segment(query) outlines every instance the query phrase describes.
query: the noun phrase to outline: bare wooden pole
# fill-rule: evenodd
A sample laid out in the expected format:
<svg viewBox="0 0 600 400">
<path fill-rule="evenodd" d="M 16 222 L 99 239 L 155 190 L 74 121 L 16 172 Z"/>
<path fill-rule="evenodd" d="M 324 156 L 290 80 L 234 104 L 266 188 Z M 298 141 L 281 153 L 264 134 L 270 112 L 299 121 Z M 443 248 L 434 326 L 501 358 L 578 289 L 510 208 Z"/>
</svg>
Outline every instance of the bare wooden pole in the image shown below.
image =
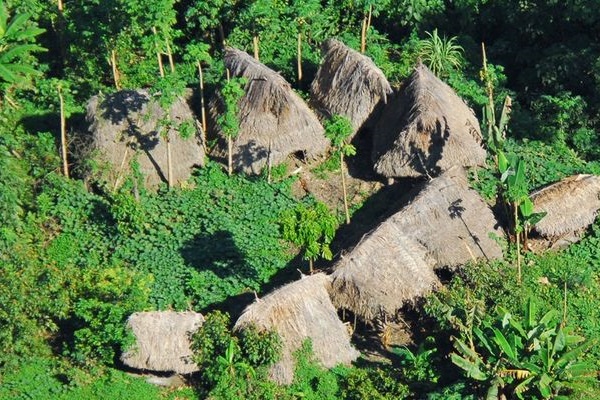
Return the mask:
<svg viewBox="0 0 600 400">
<path fill-rule="evenodd" d="M 227 143 L 228 147 L 228 175 L 231 176 L 233 171 L 232 164 L 233 141 L 233 140 L 231 136 L 232 135 L 227 135 L 228 141 Z M 226 68 L 226 77 L 228 83 L 230 80 L 230 72 L 228 68 Z"/>
<path fill-rule="evenodd" d="M 173 180 L 172 159 L 171 148 L 170 133 L 170 129 L 168 126 L 166 134 L 167 160 L 167 179 L 168 187 L 170 190 L 173 186 Z"/>
<path fill-rule="evenodd" d="M 168 39 L 165 39 L 166 44 L 167 54 L 169 62 L 171 73 L 175 73 L 175 69 L 173 57 L 170 44 Z"/>
<path fill-rule="evenodd" d="M 344 152 L 340 151 L 340 166 L 341 172 L 342 186 L 343 192 L 344 208 L 346 220 L 346 224 L 350 224 L 350 220 L 349 211 L 347 197 L 347 191 L 345 177 L 344 158 L 343 153 Z"/>
<path fill-rule="evenodd" d="M 199 76 L 200 97 L 201 107 L 202 133 L 202 138 L 203 146 L 207 147 L 206 146 L 206 136 L 207 126 L 206 111 L 204 95 L 203 71 L 200 61 L 197 61 L 197 64 Z"/>
<path fill-rule="evenodd" d="M 258 61 L 260 61 L 259 56 L 259 40 L 258 35 L 254 35 L 256 36 L 253 36 L 253 42 L 254 54 L 254 58 Z"/>
<path fill-rule="evenodd" d="M 297 38 L 297 64 L 298 84 L 300 84 L 301 83 L 303 74 L 302 67 L 302 35 L 299 31 Z"/>
<path fill-rule="evenodd" d="M 69 170 L 67 154 L 68 146 L 66 130 L 66 122 L 64 106 L 64 100 L 61 87 L 59 85 L 58 89 L 58 93 L 60 106 L 60 123 L 61 145 L 61 150 L 63 166 L 63 172 L 65 177 L 69 179 Z"/>
<path fill-rule="evenodd" d="M 114 49 L 112 50 L 111 51 L 111 64 L 114 82 L 116 90 L 120 90 L 121 89 L 120 82 L 120 74 L 118 70 L 117 63 L 116 55 L 116 51 Z"/>
<path fill-rule="evenodd" d="M 157 32 L 156 27 L 152 27 L 152 31 L 155 37 L 155 44 L 157 59 L 159 68 L 160 76 L 164 78 L 165 75 L 163 66 L 161 53 L 157 42 L 156 43 L 157 37 Z"/>
</svg>

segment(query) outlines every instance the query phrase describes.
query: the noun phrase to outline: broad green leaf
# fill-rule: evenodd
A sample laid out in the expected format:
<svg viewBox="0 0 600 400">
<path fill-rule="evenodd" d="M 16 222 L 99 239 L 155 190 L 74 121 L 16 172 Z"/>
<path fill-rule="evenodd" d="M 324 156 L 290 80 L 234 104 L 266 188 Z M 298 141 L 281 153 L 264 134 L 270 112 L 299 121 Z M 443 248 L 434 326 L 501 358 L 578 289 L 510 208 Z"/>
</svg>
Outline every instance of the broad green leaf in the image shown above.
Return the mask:
<svg viewBox="0 0 600 400">
<path fill-rule="evenodd" d="M 502 175 L 503 174 L 508 170 L 509 165 L 508 160 L 505 155 L 503 151 L 498 151 L 498 165 L 499 171 Z"/>
<path fill-rule="evenodd" d="M 452 362 L 459 367 L 464 370 L 467 376 L 476 380 L 483 381 L 487 380 L 486 374 L 482 372 L 478 365 L 473 362 L 466 359 L 452 352 L 451 357 Z"/>
<path fill-rule="evenodd" d="M 516 356 L 515 351 L 510 345 L 503 333 L 496 328 L 493 328 L 494 336 L 494 340 L 500 347 L 503 352 L 512 360 L 516 360 Z"/>
<path fill-rule="evenodd" d="M 530 198 L 528 196 L 524 196 L 519 206 L 519 210 L 520 210 L 522 216 L 526 219 L 531 216 L 534 210 L 534 205 Z"/>
</svg>

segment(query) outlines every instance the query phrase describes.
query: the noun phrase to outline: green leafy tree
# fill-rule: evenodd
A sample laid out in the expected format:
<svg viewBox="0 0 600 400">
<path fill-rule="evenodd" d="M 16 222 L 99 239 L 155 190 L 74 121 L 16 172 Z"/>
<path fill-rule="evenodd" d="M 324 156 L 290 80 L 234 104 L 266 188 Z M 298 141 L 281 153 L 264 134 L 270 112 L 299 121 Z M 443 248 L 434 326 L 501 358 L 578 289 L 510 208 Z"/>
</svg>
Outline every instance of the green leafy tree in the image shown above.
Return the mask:
<svg viewBox="0 0 600 400">
<path fill-rule="evenodd" d="M 12 88 L 17 87 L 22 87 L 29 83 L 32 76 L 41 74 L 35 67 L 33 53 L 47 50 L 35 43 L 36 37 L 45 31 L 30 21 L 30 15 L 26 13 L 20 13 L 11 18 L 3 1 L 0 4 L 0 91 L 2 98 L 13 104 L 9 94 Z"/>
<path fill-rule="evenodd" d="M 244 89 L 246 82 L 246 78 L 237 77 L 232 78 L 228 78 L 222 85 L 220 92 L 223 102 L 224 111 L 221 115 L 217 117 L 217 122 L 226 138 L 228 150 L 228 174 L 231 175 L 233 171 L 233 141 L 238 135 L 240 130 L 239 115 L 239 101 L 245 93 Z"/>
<path fill-rule="evenodd" d="M 325 135 L 331 142 L 335 152 L 339 154 L 340 160 L 340 166 L 341 180 L 343 192 L 344 209 L 347 224 L 350 224 L 350 219 L 347 196 L 347 191 L 345 178 L 346 170 L 345 172 L 344 156 L 352 156 L 356 154 L 356 148 L 351 144 L 346 142 L 354 130 L 351 121 L 346 117 L 338 115 L 335 115 L 327 121 L 325 125 Z"/>
<path fill-rule="evenodd" d="M 280 222 L 284 239 L 304 248 L 303 258 L 309 261 L 309 268 L 311 274 L 314 269 L 313 263 L 319 256 L 327 260 L 331 260 L 333 255 L 329 246 L 335 234 L 338 224 L 337 220 L 334 215 L 330 212 L 326 205 L 320 202 L 316 202 L 312 205 L 308 206 L 304 204 L 300 204 L 294 209 L 289 210 L 283 213 Z"/>
</svg>

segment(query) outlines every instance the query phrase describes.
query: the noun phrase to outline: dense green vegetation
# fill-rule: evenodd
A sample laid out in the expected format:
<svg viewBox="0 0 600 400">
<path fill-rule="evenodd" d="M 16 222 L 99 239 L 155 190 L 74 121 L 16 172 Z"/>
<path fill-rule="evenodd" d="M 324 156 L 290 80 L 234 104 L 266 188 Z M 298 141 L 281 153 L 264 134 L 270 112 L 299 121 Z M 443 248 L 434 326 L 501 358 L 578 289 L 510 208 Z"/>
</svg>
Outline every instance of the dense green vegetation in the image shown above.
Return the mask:
<svg viewBox="0 0 600 400">
<path fill-rule="evenodd" d="M 499 197 L 524 203 L 528 191 L 575 173 L 600 173 L 600 14 L 594 1 L 452 0 L 303 0 L 85 0 L 80 1 L 4 0 L 0 2 L 0 325 L 0 399 L 221 398 L 395 399 L 400 398 L 456 399 L 495 398 L 600 398 L 597 376 L 600 355 L 600 224 L 593 224 L 582 241 L 560 252 L 537 255 L 524 251 L 520 273 L 515 266 L 520 253 L 514 244 L 507 245 L 505 260 L 471 265 L 455 273 L 447 287 L 413 310 L 414 346 L 386 349 L 387 362 L 359 361 L 356 366 L 323 370 L 312 359 L 309 342 L 298 353 L 295 383 L 285 388 L 268 381 L 266 368 L 277 358 L 278 338 L 231 334 L 229 318 L 217 312 L 196 339 L 198 364 L 210 366 L 185 389 L 159 389 L 116 369 L 118 353 L 132 340 L 123 323 L 133 311 L 160 309 L 207 311 L 228 308 L 233 299 L 266 291 L 278 279 L 308 270 L 300 258 L 311 261 L 333 258 L 329 246 L 344 215 L 335 215 L 313 199 L 292 196 L 293 177 L 249 177 L 228 173 L 225 167 L 211 160 L 184 185 L 144 190 L 135 165 L 123 186 L 115 190 L 100 180 L 80 180 L 82 169 L 103 169 L 87 160 L 70 160 L 73 178 L 64 177 L 61 156 L 61 114 L 65 115 L 68 136 L 85 128 L 84 113 L 87 100 L 95 94 L 145 87 L 166 96 L 188 87 L 206 86 L 206 96 L 224 88 L 232 108 L 218 121 L 230 136 L 238 134 L 234 110 L 240 82 L 228 81 L 220 58 L 225 44 L 246 50 L 280 73 L 305 97 L 320 58 L 319 44 L 332 35 L 370 56 L 396 87 L 409 75 L 418 58 L 427 63 L 471 105 L 481 119 L 495 109 L 499 119 L 505 95 L 512 97 L 512 113 L 501 146 L 491 150 L 513 156 L 513 169 L 527 171 L 516 198 L 500 175 L 509 168 L 490 155 L 488 167 L 472 173 L 473 186 L 491 203 Z M 343 169 L 344 157 L 354 154 L 341 127 L 329 128 L 338 148 L 330 164 Z M 488 64 L 482 78 L 481 42 L 486 44 Z M 488 104 L 490 87 L 495 101 Z"/>
</svg>

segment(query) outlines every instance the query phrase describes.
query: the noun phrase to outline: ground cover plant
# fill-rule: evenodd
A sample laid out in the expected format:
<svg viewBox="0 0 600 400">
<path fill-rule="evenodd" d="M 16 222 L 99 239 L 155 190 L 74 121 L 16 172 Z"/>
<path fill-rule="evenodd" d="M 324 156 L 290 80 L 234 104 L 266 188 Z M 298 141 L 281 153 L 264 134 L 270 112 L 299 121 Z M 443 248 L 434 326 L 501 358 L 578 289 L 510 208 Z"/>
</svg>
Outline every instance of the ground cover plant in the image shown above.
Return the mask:
<svg viewBox="0 0 600 400">
<path fill-rule="evenodd" d="M 0 398 L 67 399 L 121 398 L 160 399 L 230 398 L 387 399 L 564 398 L 587 399 L 600 397 L 597 371 L 600 367 L 600 226 L 597 220 L 585 233 L 581 241 L 559 251 L 534 254 L 518 235 L 534 223 L 528 192 L 573 174 L 600 174 L 598 14 L 592 1 L 566 2 L 481 1 L 358 1 L 132 0 L 80 1 L 0 0 L 0 377 Z M 191 98 L 198 121 L 161 120 L 161 129 L 177 126 L 183 135 L 192 135 L 202 127 L 202 142 L 208 154 L 217 141 L 207 130 L 204 105 L 219 90 L 226 99 L 228 111 L 218 122 L 232 139 L 237 134 L 236 101 L 242 93 L 239 82 L 230 79 L 221 59 L 226 45 L 242 49 L 282 75 L 305 100 L 320 61 L 320 44 L 332 36 L 372 58 L 397 90 L 419 60 L 429 66 L 471 106 L 481 121 L 489 156 L 486 166 L 470 172 L 471 183 L 492 206 L 499 199 L 513 208 L 505 223 L 515 242 L 508 241 L 503 261 L 474 262 L 449 273 L 447 285 L 406 314 L 406 325 L 412 328 L 412 342 L 385 348 L 356 332 L 380 357 L 362 357 L 353 367 L 320 368 L 307 341 L 297 353 L 294 383 L 280 387 L 269 380 L 267 368 L 277 357 L 278 338 L 257 332 L 231 332 L 231 321 L 220 310 L 235 311 L 267 291 L 316 268 L 325 270 L 339 255 L 331 251 L 336 235 L 352 229 L 352 212 L 366 211 L 378 197 L 346 198 L 346 185 L 374 174 L 344 168 L 371 162 L 357 159 L 371 150 L 356 147 L 370 141 L 368 128 L 349 144 L 345 124 L 334 116 L 327 132 L 335 148 L 319 160 L 275 167 L 264 176 L 244 176 L 210 159 L 185 182 L 176 183 L 169 177 L 159 186 L 147 189 L 134 159 L 119 185 L 108 184 L 92 154 L 79 158 L 82 132 L 87 132 L 86 103 L 93 94 L 145 88 L 165 107 L 185 88 L 201 88 L 201 96 Z M 155 387 L 120 371 L 119 352 L 133 340 L 124 323 L 132 312 L 145 310 L 196 310 L 208 315 L 210 321 L 197 337 L 196 360 L 204 368 L 181 389 Z M 341 170 L 345 203 L 330 208 L 305 193 L 322 182 L 339 185 Z M 302 168 L 321 172 L 312 182 L 303 182 Z M 482 66 L 482 41 L 489 61 Z M 502 114 L 507 94 L 511 101 Z"/>
</svg>

